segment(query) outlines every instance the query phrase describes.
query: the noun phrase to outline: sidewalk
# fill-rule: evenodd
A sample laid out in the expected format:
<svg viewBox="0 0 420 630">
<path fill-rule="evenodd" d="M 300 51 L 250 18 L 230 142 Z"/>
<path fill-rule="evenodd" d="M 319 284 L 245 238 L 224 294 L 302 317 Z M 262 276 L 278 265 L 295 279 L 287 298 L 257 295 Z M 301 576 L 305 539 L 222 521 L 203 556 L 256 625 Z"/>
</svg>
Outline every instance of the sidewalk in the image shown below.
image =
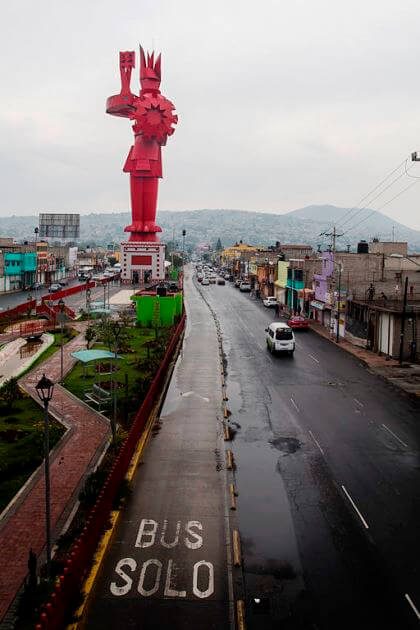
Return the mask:
<svg viewBox="0 0 420 630">
<path fill-rule="evenodd" d="M 381 376 L 393 385 L 409 395 L 420 399 L 420 365 L 404 363 L 402 368 L 396 359 L 387 360 L 385 356 L 379 355 L 369 350 L 354 345 L 347 340 L 340 337 L 339 347 L 355 356 L 374 372 Z M 327 339 L 333 343 L 337 342 L 331 338 L 329 330 L 311 319 L 310 328 L 319 335 Z"/>
<path fill-rule="evenodd" d="M 60 386 L 56 384 L 50 409 L 52 413 L 63 421 L 69 430 L 54 451 L 50 463 L 51 489 L 51 524 L 53 541 L 60 533 L 65 521 L 77 500 L 79 490 L 86 474 L 93 470 L 110 434 L 109 424 L 106 419 L 70 394 Z M 39 557 L 45 545 L 45 489 L 43 467 L 40 468 L 28 486 L 23 489 L 15 502 L 0 522 L 0 546 L 2 550 L 0 566 L 0 623 L 5 620 L 5 616 L 21 587 L 28 572 L 27 563 L 30 546 Z M 44 372 L 54 383 L 60 380 L 60 350 L 21 379 L 20 385 L 38 402 L 35 386 Z M 70 370 L 75 361 L 69 354 L 86 346 L 83 335 L 86 323 L 73 324 L 81 333 L 64 347 L 64 372 Z"/>
</svg>

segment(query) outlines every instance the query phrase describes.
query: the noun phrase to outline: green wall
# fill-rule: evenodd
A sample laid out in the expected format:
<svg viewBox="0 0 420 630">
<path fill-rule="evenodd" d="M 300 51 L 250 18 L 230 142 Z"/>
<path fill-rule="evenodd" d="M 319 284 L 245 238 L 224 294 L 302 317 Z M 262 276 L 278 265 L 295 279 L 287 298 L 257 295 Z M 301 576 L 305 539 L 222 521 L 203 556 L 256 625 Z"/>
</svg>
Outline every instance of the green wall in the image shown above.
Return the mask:
<svg viewBox="0 0 420 630">
<path fill-rule="evenodd" d="M 136 314 L 137 320 L 143 326 L 147 327 L 155 324 L 158 319 L 158 326 L 170 326 L 174 324 L 176 316 L 181 316 L 182 312 L 182 293 L 180 292 L 164 297 L 152 295 L 147 295 L 133 296 L 131 299 L 136 302 Z M 158 310 L 155 310 L 155 305 L 158 305 Z"/>
</svg>

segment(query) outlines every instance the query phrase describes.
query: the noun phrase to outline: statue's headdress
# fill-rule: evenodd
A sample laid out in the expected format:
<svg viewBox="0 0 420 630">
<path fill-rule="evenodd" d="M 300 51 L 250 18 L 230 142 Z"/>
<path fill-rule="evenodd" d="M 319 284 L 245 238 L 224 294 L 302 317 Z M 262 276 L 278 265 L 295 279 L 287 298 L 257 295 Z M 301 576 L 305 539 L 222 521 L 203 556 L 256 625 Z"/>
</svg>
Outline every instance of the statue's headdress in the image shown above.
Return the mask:
<svg viewBox="0 0 420 630">
<path fill-rule="evenodd" d="M 151 54 L 147 53 L 147 60 L 142 46 L 140 46 L 140 81 L 142 89 L 147 89 L 158 90 L 160 86 L 161 76 L 161 54 L 158 55 L 155 62 L 153 50 Z"/>
</svg>

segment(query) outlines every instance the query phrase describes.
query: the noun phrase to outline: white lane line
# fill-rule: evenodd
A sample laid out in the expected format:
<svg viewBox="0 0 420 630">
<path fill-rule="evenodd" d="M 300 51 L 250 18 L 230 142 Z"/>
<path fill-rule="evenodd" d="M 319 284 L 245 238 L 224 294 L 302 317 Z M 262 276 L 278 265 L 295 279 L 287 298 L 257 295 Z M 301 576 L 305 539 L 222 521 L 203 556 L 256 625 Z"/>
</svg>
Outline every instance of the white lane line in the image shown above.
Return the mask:
<svg viewBox="0 0 420 630">
<path fill-rule="evenodd" d="M 293 399 L 294 398 L 290 398 L 291 402 L 295 408 L 298 413 L 299 411 L 299 409 L 297 405 Z"/>
<path fill-rule="evenodd" d="M 388 431 L 393 437 L 401 443 L 404 447 L 408 448 L 408 445 L 404 442 L 390 429 L 384 424 L 382 424 L 382 427 Z"/>
<path fill-rule="evenodd" d="M 313 434 L 311 430 L 309 430 L 309 434 L 310 434 L 313 440 L 323 456 L 325 456 L 325 454 L 322 448 L 317 440 Z"/>
<path fill-rule="evenodd" d="M 369 527 L 366 521 L 359 510 L 348 492 L 344 486 L 343 485 L 341 486 L 344 492 L 351 503 L 354 509 L 357 513 L 363 524 L 366 529 L 370 528 Z"/>
<path fill-rule="evenodd" d="M 413 610 L 418 619 L 420 620 L 420 613 L 418 609 L 417 609 L 409 595 L 406 592 L 405 597 Z"/>
<path fill-rule="evenodd" d="M 308 356 L 313 359 L 316 363 L 320 363 L 318 359 L 312 355 L 310 353 Z"/>
<path fill-rule="evenodd" d="M 354 398 L 354 401 L 361 407 L 365 406 L 362 404 L 364 403 L 362 403 L 356 398 Z"/>
</svg>

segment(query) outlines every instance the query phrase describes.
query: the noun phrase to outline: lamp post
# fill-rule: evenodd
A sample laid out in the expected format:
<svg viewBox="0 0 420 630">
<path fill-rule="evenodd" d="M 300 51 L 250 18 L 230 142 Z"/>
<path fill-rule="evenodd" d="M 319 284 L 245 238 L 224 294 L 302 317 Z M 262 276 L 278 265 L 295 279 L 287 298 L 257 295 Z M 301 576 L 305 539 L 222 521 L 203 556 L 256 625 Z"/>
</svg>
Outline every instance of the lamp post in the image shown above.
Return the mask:
<svg viewBox="0 0 420 630">
<path fill-rule="evenodd" d="M 184 261 L 185 241 L 186 231 L 184 228 L 182 231 L 182 240 L 183 238 L 182 245 L 182 286 L 184 289 Z"/>
<path fill-rule="evenodd" d="M 338 282 L 338 292 L 337 313 L 337 322 L 336 339 L 336 343 L 339 343 L 339 335 L 340 317 L 341 295 L 341 276 L 342 268 L 341 261 L 340 263 L 336 263 L 334 264 L 338 264 L 339 269 Z"/>
<path fill-rule="evenodd" d="M 45 473 L 45 491 L 46 535 L 47 570 L 47 577 L 50 578 L 51 572 L 51 535 L 50 502 L 50 485 L 49 462 L 49 427 L 48 406 L 53 394 L 54 384 L 44 373 L 42 377 L 35 387 L 35 388 L 40 399 L 44 406 L 44 451 Z"/>
<path fill-rule="evenodd" d="M 61 339 L 60 350 L 61 348 L 61 375 L 60 382 L 64 381 L 63 380 L 63 333 L 64 319 L 65 315 L 64 314 L 65 304 L 62 298 L 61 297 L 58 303 L 60 309 L 59 316 L 60 321 Z"/>
<path fill-rule="evenodd" d="M 113 411 L 111 423 L 111 428 L 114 441 L 115 440 L 116 432 L 117 401 L 116 390 L 116 378 L 113 384 L 113 367 L 111 364 L 111 395 L 113 395 Z M 121 331 L 121 326 L 118 321 L 114 321 L 111 325 L 114 338 L 115 342 L 114 349 L 114 364 L 116 367 L 118 338 Z"/>
<path fill-rule="evenodd" d="M 88 288 L 86 291 L 86 306 L 88 317 L 88 327 L 90 323 L 90 302 L 91 290 Z"/>
</svg>

